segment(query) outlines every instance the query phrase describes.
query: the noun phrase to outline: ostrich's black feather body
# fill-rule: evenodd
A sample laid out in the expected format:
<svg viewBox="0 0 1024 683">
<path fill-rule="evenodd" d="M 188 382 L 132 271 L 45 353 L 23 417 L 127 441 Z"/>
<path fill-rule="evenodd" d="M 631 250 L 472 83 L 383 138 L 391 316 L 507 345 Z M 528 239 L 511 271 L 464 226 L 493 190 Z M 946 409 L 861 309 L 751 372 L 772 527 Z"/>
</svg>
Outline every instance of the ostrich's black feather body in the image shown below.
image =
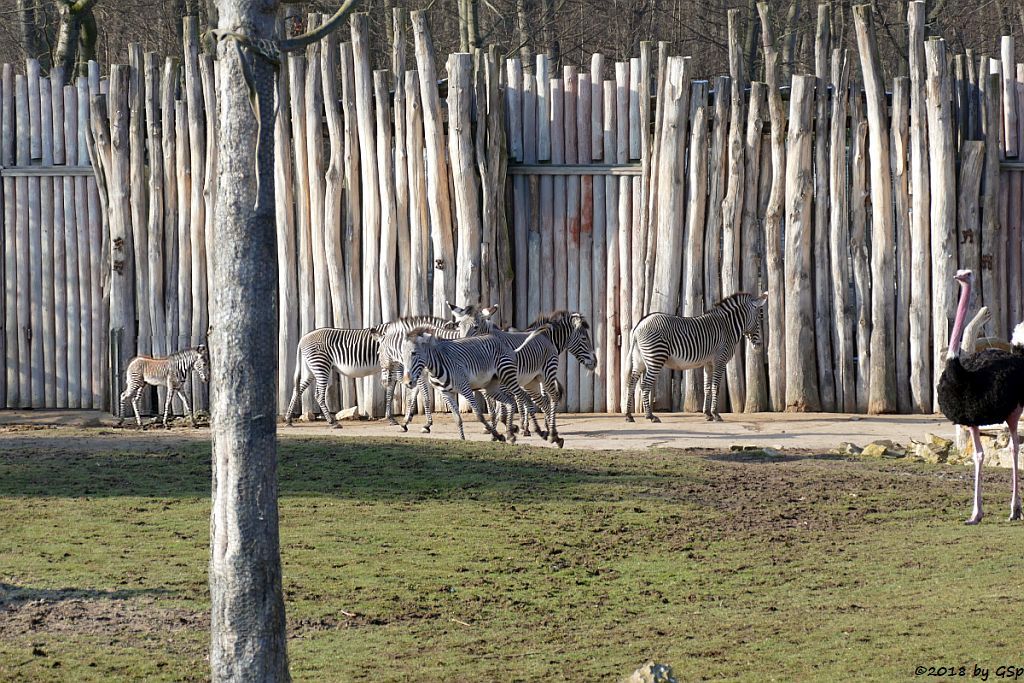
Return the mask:
<svg viewBox="0 0 1024 683">
<path fill-rule="evenodd" d="M 958 358 L 948 360 L 938 385 L 938 401 L 940 409 L 947 419 L 956 424 L 967 426 L 977 426 L 1004 422 L 1015 409 L 1024 404 L 1024 355 L 1018 347 L 1012 352 L 997 350 L 987 350 L 970 356 L 962 361 Z"/>
</svg>

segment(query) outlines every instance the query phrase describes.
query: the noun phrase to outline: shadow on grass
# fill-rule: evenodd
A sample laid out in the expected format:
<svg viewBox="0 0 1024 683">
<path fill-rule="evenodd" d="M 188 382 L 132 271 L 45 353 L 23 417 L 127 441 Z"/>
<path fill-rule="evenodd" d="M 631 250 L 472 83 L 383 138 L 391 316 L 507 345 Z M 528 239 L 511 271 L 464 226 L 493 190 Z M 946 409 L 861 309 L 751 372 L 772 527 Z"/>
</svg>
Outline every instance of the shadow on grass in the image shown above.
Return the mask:
<svg viewBox="0 0 1024 683">
<path fill-rule="evenodd" d="M 629 465 L 610 467 L 608 459 L 591 459 L 587 452 L 557 451 L 492 444 L 380 439 L 311 438 L 283 441 L 279 446 L 279 479 L 281 496 L 328 495 L 367 501 L 482 498 L 501 499 L 512 496 L 519 500 L 543 500 L 559 496 L 581 484 L 620 481 L 625 477 L 658 478 L 641 467 Z M 125 496 L 145 497 L 206 498 L 210 493 L 210 445 L 193 441 L 159 453 L 76 452 L 74 438 L 69 437 L 67 443 L 59 442 L 45 449 L 26 447 L 0 455 L 0 496 L 112 497 Z"/>
<path fill-rule="evenodd" d="M 60 602 L 68 600 L 125 600 L 148 595 L 152 596 L 169 595 L 173 592 L 161 588 L 146 589 L 132 589 L 104 590 L 68 588 L 54 589 L 31 588 L 8 583 L 0 582 L 0 610 L 15 607 L 27 602 L 44 601 L 50 603 Z"/>
</svg>

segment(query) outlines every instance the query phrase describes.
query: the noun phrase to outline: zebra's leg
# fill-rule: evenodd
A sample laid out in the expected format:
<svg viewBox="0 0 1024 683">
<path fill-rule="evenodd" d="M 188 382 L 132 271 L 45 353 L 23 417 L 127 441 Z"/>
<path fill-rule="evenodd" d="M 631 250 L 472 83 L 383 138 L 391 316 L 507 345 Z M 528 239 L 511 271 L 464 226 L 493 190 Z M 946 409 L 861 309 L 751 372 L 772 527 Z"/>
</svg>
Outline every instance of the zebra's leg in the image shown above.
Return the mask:
<svg viewBox="0 0 1024 683">
<path fill-rule="evenodd" d="M 385 419 L 389 425 L 396 425 L 398 424 L 393 415 L 393 402 L 395 389 L 395 385 L 392 380 L 392 374 L 390 368 L 381 370 L 381 379 L 385 392 L 384 404 L 385 410 Z"/>
<path fill-rule="evenodd" d="M 129 382 L 129 386 L 120 394 L 117 426 L 123 425 L 125 412 L 125 401 L 129 399 L 134 392 L 134 390 Z"/>
<path fill-rule="evenodd" d="M 644 412 L 647 419 L 652 422 L 657 423 L 661 422 L 660 418 L 653 414 L 653 393 L 656 383 L 658 375 L 664 362 L 659 363 L 647 363 L 641 383 L 641 393 Z"/>
<path fill-rule="evenodd" d="M 527 406 L 527 410 L 529 418 L 533 425 L 534 431 L 540 438 L 545 439 L 548 437 L 549 429 L 542 429 L 537 418 L 538 411 L 543 411 L 545 418 L 545 426 L 548 427 L 547 411 L 545 406 L 543 392 L 538 390 L 534 385 L 525 390 L 528 398 Z M 529 436 L 530 434 L 526 424 L 524 424 L 524 436 Z"/>
<path fill-rule="evenodd" d="M 497 409 L 498 402 L 490 392 L 484 391 L 482 394 L 487 406 L 487 412 L 491 426 L 485 431 L 490 434 L 492 430 L 497 430 L 498 416 L 498 407 Z"/>
<path fill-rule="evenodd" d="M 711 420 L 720 422 L 723 421 L 718 411 L 719 391 L 725 367 L 725 363 L 716 361 L 714 365 L 714 373 L 712 381 Z"/>
<path fill-rule="evenodd" d="M 560 396 L 560 391 L 557 376 L 546 377 L 541 387 L 542 391 L 539 399 L 544 410 L 547 429 L 547 440 L 551 443 L 555 444 L 561 449 L 564 444 L 564 440 L 558 435 L 556 423 L 556 406 Z"/>
<path fill-rule="evenodd" d="M 492 436 L 492 440 L 501 441 L 505 440 L 486 420 L 475 397 L 472 389 L 466 384 L 459 385 L 459 393 L 469 404 L 477 418 L 488 430 Z M 459 418 L 460 432 L 460 437 L 462 434 L 461 417 Z"/>
<path fill-rule="evenodd" d="M 458 401 L 454 391 L 444 391 L 443 394 L 456 422 L 459 434 L 461 440 L 465 440 L 463 420 L 458 408 Z"/>
<path fill-rule="evenodd" d="M 635 421 L 633 415 L 635 389 L 641 375 L 641 372 L 634 363 L 634 366 L 630 373 L 627 384 L 626 407 L 626 412 L 625 417 L 626 421 L 631 423 Z"/>
<path fill-rule="evenodd" d="M 188 414 L 191 421 L 191 423 L 194 428 L 197 427 L 192 409 L 188 402 L 184 393 L 179 386 L 177 393 L 184 407 L 184 411 Z"/>
<path fill-rule="evenodd" d="M 301 378 L 296 384 L 285 417 L 286 426 L 292 426 L 293 416 L 302 394 L 309 386 L 313 380 L 312 374 L 308 375 L 303 372 Z"/>
<path fill-rule="evenodd" d="M 146 385 L 144 383 L 136 389 L 132 398 L 132 404 L 137 424 L 138 429 L 142 430 L 144 427 L 141 419 L 140 410 L 142 393 Z"/>
<path fill-rule="evenodd" d="M 407 396 L 405 406 L 405 414 L 403 423 L 394 422 L 405 432 L 409 431 L 407 425 L 412 419 L 415 409 L 417 391 L 406 391 Z"/>
<path fill-rule="evenodd" d="M 163 415 L 163 421 L 162 423 L 165 429 L 170 429 L 168 422 L 168 418 L 176 388 L 170 380 L 167 384 L 167 390 Z"/>
<path fill-rule="evenodd" d="M 326 395 L 328 386 L 328 382 L 317 380 L 314 392 L 315 399 L 326 420 L 327 420 L 331 427 L 341 429 L 341 424 L 329 410 L 326 401 Z"/>
<path fill-rule="evenodd" d="M 706 417 L 706 421 L 713 421 L 712 404 L 712 379 L 714 371 L 714 363 L 709 363 L 703 366 L 704 382 L 704 394 L 703 413 Z"/>
</svg>

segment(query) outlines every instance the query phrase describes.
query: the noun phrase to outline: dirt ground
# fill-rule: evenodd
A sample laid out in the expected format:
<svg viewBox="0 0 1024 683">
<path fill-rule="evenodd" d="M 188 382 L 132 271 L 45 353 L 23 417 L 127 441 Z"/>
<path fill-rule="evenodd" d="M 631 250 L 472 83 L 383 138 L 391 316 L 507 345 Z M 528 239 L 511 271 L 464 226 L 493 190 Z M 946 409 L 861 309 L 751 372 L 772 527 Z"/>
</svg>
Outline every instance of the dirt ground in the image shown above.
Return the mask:
<svg viewBox="0 0 1024 683">
<path fill-rule="evenodd" d="M 923 415 L 874 416 L 827 413 L 757 413 L 753 414 L 725 414 L 723 423 L 708 423 L 702 416 L 693 414 L 661 414 L 662 423 L 652 424 L 639 417 L 636 423 L 627 423 L 621 415 L 562 414 L 558 416 L 559 432 L 565 440 L 565 447 L 605 450 L 632 450 L 658 447 L 727 450 L 732 446 L 755 446 L 785 449 L 829 450 L 846 441 L 861 446 L 881 438 L 905 444 L 911 439 L 921 440 L 929 433 L 952 439 L 953 427 L 940 416 Z M 455 422 L 450 414 L 437 414 L 431 434 L 421 434 L 424 418 L 417 415 L 407 434 L 381 420 L 345 420 L 340 430 L 331 429 L 321 420 L 312 423 L 297 421 L 294 427 L 281 427 L 279 434 L 283 439 L 336 433 L 348 436 L 380 437 L 397 436 L 438 439 L 458 438 Z M 113 427 L 115 421 L 109 414 L 96 411 L 0 411 L 0 430 L 23 426 Z M 150 442 L 164 438 L 178 439 L 190 430 L 180 418 L 175 428 L 168 433 L 157 425 L 146 428 L 145 439 Z M 464 415 L 466 438 L 475 441 L 491 440 L 472 415 Z M 547 445 L 534 436 L 523 441 L 535 446 Z M 195 434 L 206 436 L 207 429 L 201 427 Z"/>
</svg>

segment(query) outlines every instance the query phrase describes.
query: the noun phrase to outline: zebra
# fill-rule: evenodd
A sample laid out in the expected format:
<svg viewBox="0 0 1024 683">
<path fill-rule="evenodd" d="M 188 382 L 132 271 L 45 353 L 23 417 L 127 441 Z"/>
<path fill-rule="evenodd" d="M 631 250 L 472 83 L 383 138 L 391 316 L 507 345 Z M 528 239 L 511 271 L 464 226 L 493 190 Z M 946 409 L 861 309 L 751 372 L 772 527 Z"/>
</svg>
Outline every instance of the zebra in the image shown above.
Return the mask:
<svg viewBox="0 0 1024 683">
<path fill-rule="evenodd" d="M 542 431 L 537 423 L 535 410 L 529 411 L 535 430 L 543 438 L 562 447 L 564 441 L 558 436 L 555 421 L 555 408 L 564 390 L 557 379 L 559 357 L 567 348 L 585 368 L 592 371 L 596 367 L 597 359 L 590 332 L 589 323 L 581 313 L 561 310 L 537 318 L 525 332 L 512 331 L 503 333 L 491 319 L 498 306 L 494 306 L 481 312 L 486 316 L 480 330 L 493 334 L 514 348 L 521 347 L 516 353 L 517 379 L 535 404 L 544 410 L 547 431 Z M 495 397 L 487 395 L 492 427 L 496 424 L 497 414 Z M 532 338 L 530 342 L 524 345 L 530 331 L 547 327 L 545 335 Z M 524 423 L 524 436 L 529 436 L 528 426 Z"/>
<path fill-rule="evenodd" d="M 406 403 L 405 421 L 400 425 L 393 415 L 393 398 L 396 387 L 400 384 L 403 373 L 402 356 L 402 347 L 406 333 L 414 327 L 421 326 L 431 327 L 435 336 L 447 339 L 455 339 L 477 334 L 485 309 L 479 310 L 474 306 L 462 307 L 446 302 L 455 318 L 455 322 L 445 321 L 441 325 L 436 324 L 437 318 L 429 319 L 424 317 L 403 319 L 403 325 L 393 325 L 379 338 L 379 365 L 381 376 L 381 381 L 385 388 L 385 418 L 390 425 L 400 426 L 403 431 L 407 431 L 415 406 L 415 392 L 408 392 Z M 419 388 L 422 395 L 426 423 L 421 432 L 430 433 L 433 422 L 433 398 L 424 374 L 419 381 Z"/>
<path fill-rule="evenodd" d="M 511 349 L 493 335 L 487 335 L 451 340 L 439 338 L 426 326 L 408 331 L 402 346 L 402 364 L 405 370 L 404 379 L 409 387 L 417 386 L 424 372 L 429 373 L 429 383 L 441 390 L 455 418 L 461 439 L 465 440 L 463 424 L 456 397 L 460 395 L 467 401 L 481 423 L 485 425 L 493 440 L 515 443 L 514 416 L 508 419 L 504 438 L 486 421 L 474 396 L 474 391 L 487 390 L 497 396 L 499 400 L 516 404 L 525 424 L 528 397 L 516 380 L 515 349 Z"/>
<path fill-rule="evenodd" d="M 183 384 L 194 367 L 203 382 L 209 382 L 209 372 L 210 362 L 208 350 L 204 344 L 195 347 L 175 352 L 166 357 L 135 356 L 129 363 L 126 370 L 126 389 L 120 394 L 118 420 L 117 425 L 121 426 L 124 421 L 124 403 L 130 397 L 138 428 L 144 429 L 140 414 L 141 395 L 146 385 L 165 386 L 168 390 L 164 407 L 162 425 L 169 429 L 168 418 L 174 395 L 178 396 L 190 418 L 193 427 L 198 427 L 195 417 L 182 390 Z"/>
<path fill-rule="evenodd" d="M 304 335 L 297 343 L 293 393 L 285 417 L 286 424 L 290 426 L 302 392 L 315 382 L 314 395 L 319 408 L 331 426 L 337 428 L 341 426 L 328 408 L 326 401 L 326 393 L 333 369 L 352 379 L 369 376 L 381 370 L 380 341 L 393 329 L 411 329 L 419 325 L 428 325 L 435 327 L 457 326 L 467 333 L 475 329 L 475 321 L 470 314 L 454 322 L 430 316 L 419 316 L 406 318 L 368 328 L 357 329 L 319 328 Z"/>
<path fill-rule="evenodd" d="M 765 292 L 760 297 L 741 291 L 724 299 L 697 317 L 682 317 L 661 313 L 650 313 L 635 325 L 631 333 L 630 364 L 626 409 L 626 422 L 633 422 L 634 389 L 642 373 L 641 394 L 645 417 L 652 422 L 661 422 L 652 411 L 652 394 L 658 374 L 663 367 L 682 370 L 704 367 L 704 414 L 708 421 L 723 421 L 718 412 L 718 392 L 726 364 L 733 356 L 741 336 L 746 336 L 755 349 L 761 345 L 761 315 L 769 294 Z"/>
</svg>

